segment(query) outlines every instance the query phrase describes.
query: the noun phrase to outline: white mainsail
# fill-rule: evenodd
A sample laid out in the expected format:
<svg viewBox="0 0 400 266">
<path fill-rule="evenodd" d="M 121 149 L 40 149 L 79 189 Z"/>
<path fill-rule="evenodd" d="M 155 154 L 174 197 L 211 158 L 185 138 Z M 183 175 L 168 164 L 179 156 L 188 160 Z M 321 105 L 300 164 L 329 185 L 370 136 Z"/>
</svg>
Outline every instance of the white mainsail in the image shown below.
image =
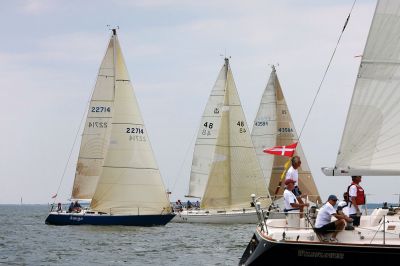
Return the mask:
<svg viewBox="0 0 400 266">
<path fill-rule="evenodd" d="M 399 103 L 400 95 L 400 46 L 398 41 L 400 37 L 400 1 L 383 0 L 378 2 L 360 65 L 354 90 L 335 167 L 335 169 L 323 168 L 325 175 L 400 175 L 400 142 L 397 138 L 400 134 L 400 107 Z"/>
<path fill-rule="evenodd" d="M 84 175 L 77 175 L 78 179 L 74 183 L 74 191 L 87 191 L 87 197 L 92 198 L 91 205 L 92 210 L 115 214 L 159 214 L 169 209 L 169 203 L 159 170 L 155 160 L 129 77 L 115 30 L 113 30 L 113 34 L 101 67 L 95 91 L 93 95 L 89 111 L 88 120 L 85 128 L 84 135 L 80 156 L 86 158 L 86 154 L 93 150 L 99 152 L 99 160 L 91 166 L 94 174 L 99 175 L 98 180 L 94 180 L 92 173 Z M 103 131 L 99 130 L 100 126 L 89 126 L 103 123 Z M 96 107 L 104 107 L 100 113 L 96 111 Z M 90 176 L 90 182 L 81 181 Z M 81 194 L 77 193 L 73 196 L 79 199 Z M 93 197 L 91 195 L 93 189 L 95 189 Z"/>
<path fill-rule="evenodd" d="M 210 99 L 214 100 L 213 96 L 215 92 L 218 97 L 215 102 L 218 106 L 219 114 L 211 120 L 203 116 L 202 122 L 202 126 L 210 125 L 210 121 L 219 127 L 214 133 L 216 138 L 213 142 L 214 148 L 210 148 L 210 153 L 202 153 L 205 159 L 205 163 L 208 163 L 207 183 L 201 203 L 201 208 L 214 209 L 243 208 L 250 207 L 250 195 L 253 193 L 260 196 L 267 196 L 268 192 L 266 186 L 258 160 L 254 149 L 240 101 L 233 78 L 228 59 L 226 57 L 224 66 L 220 73 L 217 83 L 212 92 Z M 211 104 L 207 104 L 207 107 L 211 107 L 215 110 Z"/>
<path fill-rule="evenodd" d="M 257 155 L 259 161 L 263 170 L 264 176 L 269 187 L 269 192 L 271 196 L 279 196 L 283 194 L 283 187 L 276 194 L 276 189 L 280 181 L 281 174 L 284 170 L 284 166 L 288 159 L 287 157 L 266 154 L 262 151 L 267 148 L 271 148 L 275 146 L 282 146 L 291 144 L 298 141 L 298 137 L 283 93 L 277 76 L 275 67 L 273 66 L 268 82 L 261 99 L 260 106 L 255 119 L 251 135 Z M 302 163 L 299 169 L 299 186 L 304 195 L 308 195 L 310 200 L 314 202 L 321 201 L 318 191 L 301 145 L 299 142 L 296 149 L 296 155 L 300 156 Z"/>
<path fill-rule="evenodd" d="M 114 95 L 114 41 L 110 40 L 107 50 L 99 70 L 95 87 L 91 99 L 83 132 L 80 149 L 72 192 L 72 199 L 90 199 L 93 197 L 100 173 L 101 173 L 105 155 L 108 146 L 111 129 L 111 123 L 113 111 Z"/>
</svg>

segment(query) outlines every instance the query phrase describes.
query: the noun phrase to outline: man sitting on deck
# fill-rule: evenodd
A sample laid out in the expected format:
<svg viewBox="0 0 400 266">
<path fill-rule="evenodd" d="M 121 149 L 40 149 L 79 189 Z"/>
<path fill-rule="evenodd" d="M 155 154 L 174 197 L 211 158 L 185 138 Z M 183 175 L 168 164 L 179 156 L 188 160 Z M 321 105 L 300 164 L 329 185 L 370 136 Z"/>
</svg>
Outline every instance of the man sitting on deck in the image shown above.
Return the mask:
<svg viewBox="0 0 400 266">
<path fill-rule="evenodd" d="M 317 216 L 315 226 L 315 232 L 318 234 L 325 234 L 331 232 L 333 233 L 329 241 L 337 243 L 338 241 L 336 237 L 339 232 L 343 230 L 347 222 L 351 222 L 354 220 L 343 214 L 338 214 L 334 208 L 338 199 L 335 195 L 330 195 L 327 202 L 321 207 Z M 330 221 L 333 215 L 337 220 L 332 222 Z"/>
</svg>

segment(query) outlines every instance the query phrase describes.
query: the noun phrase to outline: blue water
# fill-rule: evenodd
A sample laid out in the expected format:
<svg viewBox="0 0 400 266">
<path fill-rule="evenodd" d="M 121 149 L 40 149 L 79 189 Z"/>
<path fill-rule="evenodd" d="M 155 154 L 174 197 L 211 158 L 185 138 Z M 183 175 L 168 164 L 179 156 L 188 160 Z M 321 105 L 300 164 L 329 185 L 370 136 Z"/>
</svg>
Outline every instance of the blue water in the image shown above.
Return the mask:
<svg viewBox="0 0 400 266">
<path fill-rule="evenodd" d="M 0 264 L 17 265 L 118 265 L 237 265 L 255 229 L 255 225 L 222 225 L 184 224 L 170 223 L 162 227 L 93 226 L 51 226 L 44 223 L 49 207 L 42 205 L 0 205 Z"/>
</svg>

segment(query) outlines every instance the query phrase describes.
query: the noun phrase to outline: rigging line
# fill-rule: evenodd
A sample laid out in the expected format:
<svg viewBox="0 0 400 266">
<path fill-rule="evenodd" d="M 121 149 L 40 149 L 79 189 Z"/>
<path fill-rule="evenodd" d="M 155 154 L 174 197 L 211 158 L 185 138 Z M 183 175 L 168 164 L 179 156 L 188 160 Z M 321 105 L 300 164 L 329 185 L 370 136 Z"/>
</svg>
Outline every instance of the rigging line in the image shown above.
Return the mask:
<svg viewBox="0 0 400 266">
<path fill-rule="evenodd" d="M 86 111 L 84 111 L 77 131 L 75 137 L 74 141 L 69 154 L 67 162 L 64 168 L 62 176 L 60 181 L 56 192 L 56 196 L 54 199 L 53 203 L 54 205 L 58 194 L 63 180 L 69 164 L 71 160 L 72 154 L 76 144 L 79 134 L 81 128 L 87 113 L 88 107 L 90 104 L 90 97 L 85 108 Z M 93 95 L 94 87 L 93 90 L 90 95 L 91 98 L 92 93 Z"/>
<path fill-rule="evenodd" d="M 186 158 L 188 158 L 189 151 L 191 150 L 192 144 L 196 138 L 198 132 L 195 132 L 189 144 L 184 157 L 183 161 L 177 174 L 173 183 L 173 185 L 171 191 L 174 191 L 177 181 L 178 181 L 178 176 L 179 178 L 181 174 L 186 161 Z"/>
<path fill-rule="evenodd" d="M 336 45 L 330 59 L 328 64 L 326 68 L 322 79 L 318 87 L 317 91 L 315 95 L 312 103 L 309 109 L 308 113 L 306 117 L 299 135 L 298 140 L 300 140 L 302 134 L 311 112 L 321 88 L 331 64 L 339 44 L 342 36 L 346 28 L 352 12 L 354 7 L 357 0 L 354 0 L 353 4 L 347 17 L 339 37 L 337 41 Z"/>
</svg>

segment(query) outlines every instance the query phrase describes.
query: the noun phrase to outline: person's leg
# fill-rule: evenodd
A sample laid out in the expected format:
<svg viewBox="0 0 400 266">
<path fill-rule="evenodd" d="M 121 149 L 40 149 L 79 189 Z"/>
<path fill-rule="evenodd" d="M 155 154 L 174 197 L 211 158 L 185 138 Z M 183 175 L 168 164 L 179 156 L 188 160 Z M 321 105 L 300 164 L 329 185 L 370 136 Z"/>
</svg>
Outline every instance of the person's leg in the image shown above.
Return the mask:
<svg viewBox="0 0 400 266">
<path fill-rule="evenodd" d="M 356 214 L 352 214 L 348 216 L 353 219 L 353 226 L 359 226 L 360 224 L 360 216 L 357 216 Z"/>
<path fill-rule="evenodd" d="M 337 234 L 344 229 L 345 225 L 346 224 L 344 219 L 339 219 L 341 220 L 337 220 L 334 222 L 335 226 L 335 230 L 332 235 L 333 238 L 336 238 Z"/>
</svg>

